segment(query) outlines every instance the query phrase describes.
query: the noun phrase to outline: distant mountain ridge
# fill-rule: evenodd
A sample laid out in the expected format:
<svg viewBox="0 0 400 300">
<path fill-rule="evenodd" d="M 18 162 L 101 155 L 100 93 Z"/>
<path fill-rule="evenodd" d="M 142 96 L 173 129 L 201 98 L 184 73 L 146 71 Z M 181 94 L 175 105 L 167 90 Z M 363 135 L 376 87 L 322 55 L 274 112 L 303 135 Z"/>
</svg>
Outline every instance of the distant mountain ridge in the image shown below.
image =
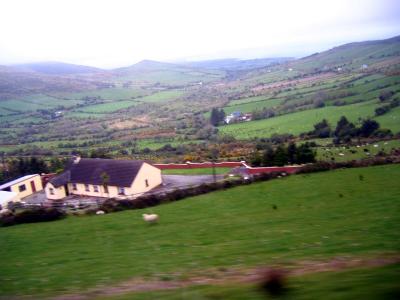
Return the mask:
<svg viewBox="0 0 400 300">
<path fill-rule="evenodd" d="M 143 60 L 139 62 L 130 66 L 113 69 L 110 71 L 116 74 L 129 74 L 134 73 L 134 74 L 142 72 L 146 72 L 160 70 L 164 70 L 180 68 L 181 66 L 171 63 L 157 61 L 151 60 Z"/>
<path fill-rule="evenodd" d="M 395 57 L 400 57 L 400 36 L 396 36 L 388 39 L 367 41 L 344 44 L 322 52 L 312 54 L 292 62 L 292 66 L 304 71 L 309 71 L 313 69 L 328 68 L 338 68 L 336 67 L 354 69 L 359 68 L 363 65 L 368 65 L 372 64 Z"/>
<path fill-rule="evenodd" d="M 57 62 L 43 62 L 23 64 L 8 66 L 0 66 L 0 99 L 11 99 L 17 96 L 35 93 L 81 91 L 93 89 L 112 87 L 117 85 L 134 86 L 179 86 L 223 79 L 230 80 L 240 73 L 245 73 L 247 77 L 258 76 L 263 72 L 271 72 L 270 66 L 278 66 L 274 69 L 290 69 L 301 74 L 342 70 L 347 71 L 357 70 L 374 66 L 388 70 L 397 74 L 400 67 L 400 35 L 388 39 L 349 43 L 299 59 L 292 59 L 288 57 L 266 58 L 243 60 L 231 58 L 227 59 L 212 60 L 176 63 L 161 62 L 152 60 L 144 60 L 130 66 L 108 70 L 93 67 Z"/>
<path fill-rule="evenodd" d="M 25 71 L 30 71 L 50 75 L 64 75 L 83 74 L 104 72 L 106 71 L 98 68 L 81 65 L 72 64 L 60 62 L 37 62 L 35 63 L 31 63 L 12 65 L 11 67 Z"/>
<path fill-rule="evenodd" d="M 197 68 L 210 69 L 215 69 L 231 71 L 237 70 L 236 71 L 253 69 L 260 68 L 289 61 L 294 60 L 294 58 L 290 57 L 274 57 L 270 58 L 246 59 L 233 58 L 199 61 L 186 62 L 180 63 L 183 65 Z"/>
</svg>

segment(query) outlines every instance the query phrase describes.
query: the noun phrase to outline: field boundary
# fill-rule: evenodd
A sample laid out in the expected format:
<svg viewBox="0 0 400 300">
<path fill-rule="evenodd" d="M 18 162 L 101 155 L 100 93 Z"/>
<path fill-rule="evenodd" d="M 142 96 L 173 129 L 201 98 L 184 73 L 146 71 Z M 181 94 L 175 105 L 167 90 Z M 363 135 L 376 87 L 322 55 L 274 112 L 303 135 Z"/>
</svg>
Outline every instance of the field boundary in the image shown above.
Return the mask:
<svg viewBox="0 0 400 300">
<path fill-rule="evenodd" d="M 158 274 L 156 278 L 150 278 L 136 277 L 112 286 L 101 286 L 79 293 L 66 294 L 47 299 L 56 300 L 86 300 L 102 296 L 102 297 L 122 295 L 128 293 L 145 292 L 176 289 L 199 285 L 220 285 L 236 283 L 242 284 L 251 283 L 255 284 L 260 283 L 266 271 L 273 269 L 280 270 L 289 277 L 293 277 L 322 272 L 330 272 L 371 267 L 380 267 L 400 263 L 400 254 L 381 254 L 380 256 L 368 257 L 334 257 L 329 260 L 305 260 L 293 262 L 292 264 L 278 264 L 259 266 L 248 268 L 222 268 L 193 271 L 191 275 L 185 278 L 185 274 L 174 273 L 170 274 Z M 159 278 L 169 278 L 163 280 Z"/>
</svg>

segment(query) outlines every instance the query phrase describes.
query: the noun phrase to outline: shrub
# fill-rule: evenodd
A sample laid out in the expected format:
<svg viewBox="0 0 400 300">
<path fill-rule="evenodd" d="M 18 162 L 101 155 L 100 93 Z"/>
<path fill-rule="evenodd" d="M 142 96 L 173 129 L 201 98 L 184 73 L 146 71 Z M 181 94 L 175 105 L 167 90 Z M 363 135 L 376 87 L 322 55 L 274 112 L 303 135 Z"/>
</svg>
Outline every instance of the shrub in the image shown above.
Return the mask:
<svg viewBox="0 0 400 300">
<path fill-rule="evenodd" d="M 25 210 L 21 212 L 16 214 L 3 216 L 0 218 L 0 222 L 1 226 L 9 226 L 19 224 L 28 223 L 45 222 L 52 221 L 64 218 L 67 215 L 62 211 L 55 208 L 35 208 L 33 209 Z"/>
</svg>

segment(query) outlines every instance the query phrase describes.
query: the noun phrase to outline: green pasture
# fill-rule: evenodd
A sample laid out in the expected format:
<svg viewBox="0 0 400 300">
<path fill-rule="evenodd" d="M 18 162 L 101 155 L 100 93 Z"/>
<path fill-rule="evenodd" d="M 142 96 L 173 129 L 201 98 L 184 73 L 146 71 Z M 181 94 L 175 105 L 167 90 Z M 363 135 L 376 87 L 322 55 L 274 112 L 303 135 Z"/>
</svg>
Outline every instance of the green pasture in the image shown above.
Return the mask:
<svg viewBox="0 0 400 300">
<path fill-rule="evenodd" d="M 244 113 L 251 113 L 252 111 L 266 109 L 273 108 L 277 106 L 282 103 L 283 99 L 267 99 L 269 100 L 253 101 L 247 103 L 235 104 L 231 103 L 227 106 L 223 107 L 224 110 L 226 114 L 230 114 L 236 111 L 238 111 Z"/>
<path fill-rule="evenodd" d="M 114 296 L 95 298 L 99 300 L 150 300 L 154 299 L 177 300 L 185 299 L 204 300 L 220 299 L 243 300 L 264 300 L 281 298 L 291 300 L 318 300 L 322 299 L 333 300 L 341 299 L 346 300 L 360 299 L 371 300 L 383 299 L 392 300 L 397 299 L 400 292 L 398 281 L 400 274 L 400 268 L 399 264 L 392 264 L 392 265 L 381 267 L 363 267 L 355 269 L 334 271 L 335 272 L 319 272 L 315 274 L 310 274 L 289 277 L 286 281 L 286 292 L 280 296 L 272 296 L 262 290 L 259 284 L 229 283 L 214 285 L 206 284 L 169 290 L 131 293 Z"/>
<path fill-rule="evenodd" d="M 317 147 L 317 160 L 338 161 L 338 162 L 356 160 L 372 157 L 378 154 L 379 152 L 388 153 L 395 149 L 400 149 L 400 140 L 391 140 L 387 141 L 382 141 L 374 143 L 368 144 L 361 144 L 357 146 L 349 146 Z"/>
<path fill-rule="evenodd" d="M 281 134 L 288 133 L 296 135 L 313 130 L 313 125 L 322 120 L 323 119 L 327 119 L 334 127 L 341 116 L 345 115 L 349 120 L 357 123 L 359 118 L 374 117 L 374 111 L 377 106 L 376 101 L 370 101 L 344 106 L 330 106 L 317 109 L 307 110 L 266 119 L 221 126 L 219 128 L 219 133 L 224 134 L 231 135 L 239 139 L 247 139 L 257 137 L 270 137 L 273 133 Z"/>
<path fill-rule="evenodd" d="M 400 107 L 396 107 L 387 113 L 383 115 L 375 117 L 374 119 L 378 122 L 379 122 L 382 128 L 387 128 L 391 129 L 394 133 L 399 133 L 400 131 Z"/>
<path fill-rule="evenodd" d="M 80 217 L 71 216 L 64 220 L 46 223 L 26 224 L 0 228 L 0 255 L 2 259 L 0 278 L 0 292 L 2 297 L 11 298 L 24 295 L 38 297 L 82 291 L 95 286 L 109 286 L 136 276 L 152 279 L 165 279 L 184 278 L 196 272 L 208 275 L 210 271 L 225 268 L 244 268 L 277 263 L 288 264 L 298 261 L 325 260 L 340 256 L 351 257 L 364 257 L 398 253 L 400 246 L 400 219 L 399 208 L 400 190 L 398 184 L 400 165 L 386 165 L 375 167 L 337 170 L 328 172 L 292 176 L 211 193 L 147 209 L 126 211 L 104 215 Z M 142 213 L 151 212 L 159 214 L 160 220 L 157 225 L 149 225 L 142 220 Z M 333 284 L 326 280 L 326 284 L 331 288 Z M 310 288 L 319 286 L 312 284 Z"/>
<path fill-rule="evenodd" d="M 59 96 L 69 99 L 82 99 L 86 97 L 100 97 L 107 100 L 128 100 L 146 95 L 149 93 L 145 90 L 140 88 L 104 88 L 106 89 L 101 89 L 84 92 L 74 93 L 67 93 L 59 94 Z"/>
<path fill-rule="evenodd" d="M 193 168 L 191 169 L 170 169 L 162 170 L 162 174 L 167 175 L 212 175 L 213 173 L 213 169 L 211 168 Z M 231 169 L 232 168 L 222 167 L 216 167 L 215 170 L 215 174 L 224 174 L 228 173 Z"/>
<path fill-rule="evenodd" d="M 200 72 L 196 71 L 178 67 L 177 69 L 153 70 L 146 72 L 141 72 L 139 77 L 137 73 L 135 74 L 123 76 L 118 78 L 119 81 L 124 81 L 128 80 L 134 82 L 145 84 L 151 84 L 174 85 L 182 85 L 199 82 L 209 82 L 217 80 L 223 77 L 225 73 L 222 71 L 215 70 L 206 72 Z"/>
<path fill-rule="evenodd" d="M 185 91 L 177 90 L 166 90 L 168 91 L 163 91 L 155 93 L 154 94 L 139 98 L 138 100 L 144 103 L 158 103 L 168 101 L 175 100 L 181 96 L 184 92 Z"/>
<path fill-rule="evenodd" d="M 36 95 L 31 95 L 24 97 L 16 99 L 6 100 L 0 101 L 0 109 L 5 110 L 18 112 L 22 112 L 35 111 L 39 109 L 53 109 L 60 106 L 66 107 L 70 107 L 76 105 L 82 101 L 76 100 L 68 100 L 56 98 L 50 96 L 38 94 Z"/>
<path fill-rule="evenodd" d="M 138 101 L 132 100 L 125 100 L 121 101 L 118 101 L 99 104 L 96 104 L 77 109 L 75 110 L 78 112 L 97 114 L 105 114 L 115 112 L 119 110 L 127 108 L 138 105 L 139 103 Z"/>
</svg>

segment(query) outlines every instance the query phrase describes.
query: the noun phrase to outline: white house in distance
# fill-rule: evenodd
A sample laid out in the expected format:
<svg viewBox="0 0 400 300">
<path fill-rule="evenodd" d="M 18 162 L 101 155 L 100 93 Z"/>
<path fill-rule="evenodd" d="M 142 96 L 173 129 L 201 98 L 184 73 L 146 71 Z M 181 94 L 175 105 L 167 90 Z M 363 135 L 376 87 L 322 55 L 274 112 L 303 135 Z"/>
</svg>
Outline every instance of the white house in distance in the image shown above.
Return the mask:
<svg viewBox="0 0 400 300">
<path fill-rule="evenodd" d="M 76 195 L 99 197 L 116 198 L 123 198 L 126 196 L 136 197 L 158 186 L 162 183 L 161 170 L 144 161 L 124 160 L 102 159 L 94 159 L 75 157 L 69 164 L 64 172 L 50 180 L 45 187 L 46 197 L 50 200 L 60 200 L 71 194 Z"/>
<path fill-rule="evenodd" d="M 253 116 L 249 113 L 243 114 L 241 112 L 237 111 L 226 116 L 224 121 L 227 125 L 228 124 L 235 122 L 251 121 L 252 117 Z"/>
</svg>

